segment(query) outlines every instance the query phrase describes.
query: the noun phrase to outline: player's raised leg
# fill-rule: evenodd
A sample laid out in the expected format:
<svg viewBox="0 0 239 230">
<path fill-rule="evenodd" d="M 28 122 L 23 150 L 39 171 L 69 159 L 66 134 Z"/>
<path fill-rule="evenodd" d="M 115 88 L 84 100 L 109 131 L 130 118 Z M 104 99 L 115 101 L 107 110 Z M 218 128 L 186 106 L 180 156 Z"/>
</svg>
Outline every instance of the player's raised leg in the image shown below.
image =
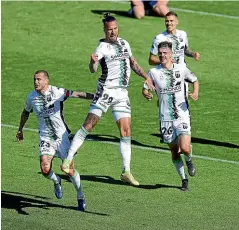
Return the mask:
<svg viewBox="0 0 239 230">
<path fill-rule="evenodd" d="M 98 122 L 100 118 L 99 116 L 89 112 L 84 123 L 80 129 L 77 132 L 74 137 L 69 150 L 67 158 L 63 161 L 63 163 L 61 167 L 62 171 L 68 174 L 70 170 L 70 166 L 72 162 L 74 156 L 77 151 L 81 146 L 83 144 L 86 137 L 93 129 Z"/>
</svg>

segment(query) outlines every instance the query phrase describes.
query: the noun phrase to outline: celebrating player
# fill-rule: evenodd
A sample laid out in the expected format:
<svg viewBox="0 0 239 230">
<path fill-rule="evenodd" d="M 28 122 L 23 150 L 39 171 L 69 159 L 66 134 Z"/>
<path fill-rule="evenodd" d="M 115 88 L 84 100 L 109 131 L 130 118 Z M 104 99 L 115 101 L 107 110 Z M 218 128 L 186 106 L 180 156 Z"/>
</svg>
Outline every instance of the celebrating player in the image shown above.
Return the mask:
<svg viewBox="0 0 239 230">
<path fill-rule="evenodd" d="M 191 150 L 191 133 L 190 116 L 187 98 L 185 94 L 185 86 L 184 81 L 187 81 L 193 84 L 193 91 L 190 95 L 193 100 L 198 100 L 199 84 L 196 76 L 184 65 L 178 65 L 173 63 L 172 43 L 165 41 L 158 44 L 158 52 L 161 65 L 151 69 L 148 74 L 152 79 L 155 86 L 157 95 L 159 99 L 159 109 L 160 131 L 164 142 L 168 144 L 172 154 L 172 159 L 178 173 L 182 180 L 182 191 L 188 191 L 188 181 L 187 176 L 184 170 L 184 164 L 179 151 L 179 147 L 184 155 L 189 175 L 194 177 L 196 170 L 192 161 Z M 146 99 L 151 99 L 152 95 L 148 90 L 148 86 L 144 86 L 142 91 L 143 95 Z"/>
<path fill-rule="evenodd" d="M 89 112 L 82 127 L 79 129 L 74 138 L 69 151 L 67 159 L 65 159 L 62 166 L 62 170 L 68 172 L 74 155 L 77 150 L 83 143 L 88 133 L 91 132 L 101 118 L 103 112 L 107 112 L 108 108 L 111 108 L 115 120 L 120 132 L 120 152 L 123 162 L 123 171 L 120 177 L 123 182 L 131 183 L 131 185 L 138 186 L 139 182 L 135 180 L 130 171 L 131 153 L 131 111 L 127 88 L 129 86 L 130 72 L 130 67 L 134 70 L 136 74 L 144 78 L 149 88 L 154 88 L 151 80 L 141 67 L 138 64 L 132 54 L 129 43 L 125 40 L 118 37 L 118 22 L 113 16 L 106 14 L 103 20 L 105 38 L 100 40 L 95 52 L 91 55 L 91 59 L 89 64 L 89 68 L 92 73 L 96 72 L 99 64 L 101 65 L 102 73 L 98 80 L 98 84 L 95 96 L 90 107 Z"/>
<path fill-rule="evenodd" d="M 187 34 L 185 31 L 176 29 L 178 24 L 179 24 L 178 17 L 178 15 L 174 12 L 171 11 L 167 13 L 165 17 L 165 21 L 166 31 L 163 32 L 159 34 L 154 38 L 152 46 L 150 50 L 149 60 L 149 64 L 152 65 L 156 65 L 160 64 L 160 60 L 158 56 L 158 44 L 164 41 L 167 41 L 172 43 L 172 49 L 174 61 L 177 64 L 185 65 L 185 55 L 189 57 L 191 57 L 198 61 L 199 59 L 200 61 L 200 54 L 197 52 L 193 52 L 189 50 L 189 48 Z"/>
<path fill-rule="evenodd" d="M 28 119 L 31 112 L 33 111 L 38 119 L 39 129 L 39 140 L 40 162 L 41 171 L 44 177 L 53 181 L 54 185 L 55 194 L 58 199 L 62 198 L 61 178 L 52 171 L 52 164 L 53 158 L 57 156 L 63 161 L 66 157 L 70 144 L 69 136 L 70 132 L 65 122 L 63 114 L 63 102 L 68 98 L 78 98 L 93 99 L 94 95 L 89 93 L 72 91 L 73 90 L 68 90 L 49 85 L 49 76 L 47 71 L 43 70 L 40 70 L 34 73 L 34 84 L 35 90 L 30 93 L 27 98 L 24 109 L 22 113 L 19 128 L 16 136 L 19 142 L 23 140 L 23 128 Z M 77 192 L 78 207 L 76 208 L 80 211 L 84 211 L 86 206 L 85 197 L 83 193 L 79 174 L 74 167 L 74 163 L 72 160 L 68 174 Z"/>
</svg>

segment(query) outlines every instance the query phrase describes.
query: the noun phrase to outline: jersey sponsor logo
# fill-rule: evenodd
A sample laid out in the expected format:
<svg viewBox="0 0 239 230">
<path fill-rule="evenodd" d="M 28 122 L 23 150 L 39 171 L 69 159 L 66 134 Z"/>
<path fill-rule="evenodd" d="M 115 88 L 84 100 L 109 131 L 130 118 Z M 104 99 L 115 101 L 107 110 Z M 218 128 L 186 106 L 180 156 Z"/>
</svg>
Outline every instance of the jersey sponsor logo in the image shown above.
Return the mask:
<svg viewBox="0 0 239 230">
<path fill-rule="evenodd" d="M 159 89 L 159 93 L 162 94 L 173 93 L 181 91 L 181 84 L 180 84 L 178 85 L 177 85 L 173 87 L 166 88 L 162 89 Z"/>
<path fill-rule="evenodd" d="M 38 116 L 44 117 L 54 113 L 54 105 L 53 107 L 49 109 L 45 109 L 41 112 L 39 112 Z"/>
<path fill-rule="evenodd" d="M 129 58 L 129 56 L 128 51 L 124 53 L 120 53 L 116 55 L 111 55 L 111 60 L 118 60 L 122 59 Z"/>
<path fill-rule="evenodd" d="M 180 50 L 175 50 L 174 53 L 176 55 L 182 55 L 184 53 L 184 49 Z"/>
</svg>

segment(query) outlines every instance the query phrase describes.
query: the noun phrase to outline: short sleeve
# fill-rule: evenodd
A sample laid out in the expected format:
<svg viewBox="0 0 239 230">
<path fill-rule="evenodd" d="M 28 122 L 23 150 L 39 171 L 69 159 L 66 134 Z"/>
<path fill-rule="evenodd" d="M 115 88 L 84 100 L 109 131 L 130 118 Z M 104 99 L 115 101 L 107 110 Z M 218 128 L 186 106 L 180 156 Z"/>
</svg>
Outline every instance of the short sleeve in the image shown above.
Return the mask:
<svg viewBox="0 0 239 230">
<path fill-rule="evenodd" d="M 154 79 L 153 74 L 151 70 L 149 70 L 148 75 L 152 80 L 154 85 Z M 149 89 L 147 85 L 144 83 L 144 86 L 142 86 L 146 89 Z"/>
<path fill-rule="evenodd" d="M 74 91 L 63 88 L 57 88 L 56 92 L 53 93 L 57 95 L 57 98 L 60 98 L 57 100 L 64 101 L 70 97 L 71 97 L 71 96 L 73 92 Z"/>
<path fill-rule="evenodd" d="M 98 60 L 100 60 L 104 57 L 103 50 L 101 44 L 101 42 L 100 42 L 94 53 L 98 56 Z"/>
<path fill-rule="evenodd" d="M 125 40 L 125 45 L 128 51 L 129 55 L 129 57 L 132 57 L 133 53 L 132 55 L 132 52 L 131 48 L 128 42 L 126 41 Z"/>
<path fill-rule="evenodd" d="M 192 72 L 186 67 L 185 66 L 184 75 L 185 81 L 191 83 L 195 83 L 193 82 L 197 81 L 197 79 L 196 75 Z"/>
<path fill-rule="evenodd" d="M 154 55 L 158 55 L 158 47 L 159 41 L 156 36 L 153 40 L 152 45 L 150 49 L 150 53 Z"/>
<path fill-rule="evenodd" d="M 148 75 L 152 80 L 154 85 L 154 75 L 152 69 L 150 70 L 149 70 Z"/>
<path fill-rule="evenodd" d="M 25 103 L 25 109 L 27 112 L 31 112 L 33 108 L 32 104 L 31 103 L 30 96 L 28 96 Z"/>
</svg>

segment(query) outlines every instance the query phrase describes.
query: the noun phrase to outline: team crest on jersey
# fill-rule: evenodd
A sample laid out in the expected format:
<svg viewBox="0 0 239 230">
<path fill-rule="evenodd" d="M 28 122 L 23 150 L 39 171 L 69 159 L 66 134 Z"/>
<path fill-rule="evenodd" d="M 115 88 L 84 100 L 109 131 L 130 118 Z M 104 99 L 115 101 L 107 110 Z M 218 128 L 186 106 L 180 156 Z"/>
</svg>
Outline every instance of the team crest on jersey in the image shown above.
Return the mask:
<svg viewBox="0 0 239 230">
<path fill-rule="evenodd" d="M 175 71 L 175 76 L 176 78 L 180 78 L 180 71 Z"/>
<path fill-rule="evenodd" d="M 52 100 L 51 95 L 47 95 L 47 102 L 50 102 Z"/>
<path fill-rule="evenodd" d="M 179 41 L 182 42 L 183 42 L 183 38 L 179 37 Z"/>
<path fill-rule="evenodd" d="M 120 40 L 121 45 L 124 46 L 125 44 L 126 43 L 122 40 Z"/>
</svg>

